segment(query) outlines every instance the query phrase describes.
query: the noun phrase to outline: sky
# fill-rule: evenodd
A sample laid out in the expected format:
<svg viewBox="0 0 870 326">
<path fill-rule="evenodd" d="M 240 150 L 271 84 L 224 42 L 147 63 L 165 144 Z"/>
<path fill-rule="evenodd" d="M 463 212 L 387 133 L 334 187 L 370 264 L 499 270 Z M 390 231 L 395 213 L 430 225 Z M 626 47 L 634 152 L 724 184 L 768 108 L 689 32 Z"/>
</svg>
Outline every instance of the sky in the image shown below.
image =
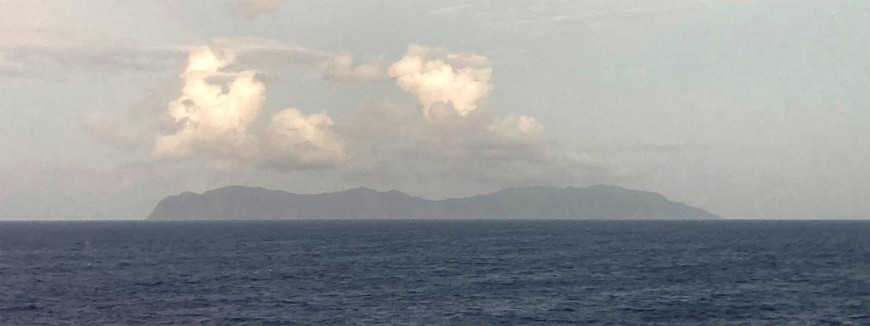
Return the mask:
<svg viewBox="0 0 870 326">
<path fill-rule="evenodd" d="M 524 186 L 580 187 L 604 183 L 655 192 L 731 219 L 845 219 L 870 217 L 870 1 L 661 0 L 483 1 L 307 1 L 253 0 L 209 1 L 0 1 L 0 201 L 0 219 L 143 219 L 161 198 L 184 191 L 200 192 L 228 185 L 246 185 L 304 193 L 320 193 L 363 186 L 384 191 L 393 189 L 430 199 L 459 197 Z"/>
</svg>

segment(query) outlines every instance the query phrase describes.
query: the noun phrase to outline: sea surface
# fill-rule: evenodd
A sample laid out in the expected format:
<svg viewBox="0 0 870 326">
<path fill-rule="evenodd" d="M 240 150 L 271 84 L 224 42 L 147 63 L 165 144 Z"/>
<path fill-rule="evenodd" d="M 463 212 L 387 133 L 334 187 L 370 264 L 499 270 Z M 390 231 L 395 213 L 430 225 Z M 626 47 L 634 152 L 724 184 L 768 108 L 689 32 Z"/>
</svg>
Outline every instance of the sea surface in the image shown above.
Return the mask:
<svg viewBox="0 0 870 326">
<path fill-rule="evenodd" d="M 0 222 L 0 325 L 100 325 L 219 324 L 264 325 L 419 324 L 501 325 L 569 324 L 670 325 L 870 325 L 870 221 L 697 221 L 693 222 L 537 221 L 299 221 L 245 222 Z"/>
</svg>

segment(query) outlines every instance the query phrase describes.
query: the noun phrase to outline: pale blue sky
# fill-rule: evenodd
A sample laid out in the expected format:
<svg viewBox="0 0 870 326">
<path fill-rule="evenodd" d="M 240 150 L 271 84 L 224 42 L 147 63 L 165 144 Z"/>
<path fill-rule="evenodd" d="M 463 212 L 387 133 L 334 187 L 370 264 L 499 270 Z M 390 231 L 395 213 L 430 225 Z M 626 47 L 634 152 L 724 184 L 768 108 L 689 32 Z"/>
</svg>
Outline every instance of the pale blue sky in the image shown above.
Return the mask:
<svg viewBox="0 0 870 326">
<path fill-rule="evenodd" d="M 435 198 L 463 196 L 523 185 L 584 186 L 600 182 L 659 192 L 668 197 L 732 218 L 870 218 L 870 2 L 864 1 L 665 0 L 592 1 L 278 1 L 277 9 L 265 0 L 258 7 L 234 1 L 0 1 L 0 152 L 0 218 L 143 218 L 161 197 L 187 190 L 202 191 L 234 183 L 299 192 L 320 192 L 363 186 Z M 486 57 L 492 70 L 491 92 L 480 101 L 481 109 L 496 117 L 529 116 L 543 126 L 542 140 L 495 146 L 483 130 L 454 135 L 454 145 L 428 142 L 422 126 L 437 134 L 441 127 L 425 123 L 418 100 L 388 76 L 352 82 L 333 82 L 327 73 L 292 58 L 282 65 L 253 56 L 237 69 L 254 69 L 266 87 L 265 103 L 254 127 L 266 125 L 269 115 L 291 106 L 308 115 L 324 111 L 334 122 L 348 159 L 328 168 L 297 167 L 274 169 L 267 165 L 215 162 L 213 157 L 194 155 L 178 160 L 155 159 L 152 150 L 170 102 L 180 97 L 189 47 L 213 44 L 213 40 L 241 38 L 322 54 L 351 56 L 355 63 L 386 67 L 402 58 L 411 44 Z M 245 15 L 244 9 L 261 10 L 257 16 Z M 495 149 L 501 157 L 484 155 Z"/>
</svg>

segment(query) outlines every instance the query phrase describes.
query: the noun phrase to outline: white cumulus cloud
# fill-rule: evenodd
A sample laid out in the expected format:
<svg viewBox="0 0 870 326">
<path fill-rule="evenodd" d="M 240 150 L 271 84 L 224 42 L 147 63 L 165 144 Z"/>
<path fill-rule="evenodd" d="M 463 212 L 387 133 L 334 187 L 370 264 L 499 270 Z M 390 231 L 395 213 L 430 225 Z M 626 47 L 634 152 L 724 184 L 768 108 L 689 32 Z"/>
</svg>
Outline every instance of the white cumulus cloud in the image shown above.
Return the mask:
<svg viewBox="0 0 870 326">
<path fill-rule="evenodd" d="M 159 157 L 186 157 L 197 151 L 222 157 L 251 158 L 255 155 L 256 139 L 248 130 L 260 112 L 265 98 L 265 86 L 255 79 L 255 71 L 245 71 L 233 73 L 220 71 L 233 59 L 220 57 L 207 47 L 198 47 L 191 50 L 188 67 L 182 75 L 184 82 L 181 96 L 169 104 L 168 113 L 177 127 L 172 133 L 159 136 L 155 143 L 154 154 Z M 222 79 L 216 82 L 210 79 Z"/>
<path fill-rule="evenodd" d="M 489 95 L 492 89 L 491 81 L 492 75 L 492 69 L 489 60 L 485 57 L 471 53 L 450 53 L 443 49 L 411 45 L 402 59 L 391 65 L 388 72 L 390 77 L 395 78 L 398 86 L 404 90 L 416 96 L 423 106 L 424 114 L 428 117 L 433 106 L 439 103 L 443 103 L 451 105 L 459 115 L 464 116 L 478 108 L 482 99 Z"/>
<path fill-rule="evenodd" d="M 332 130 L 334 123 L 325 113 L 305 115 L 296 109 L 287 109 L 280 111 L 271 117 L 271 122 L 265 130 L 253 128 L 265 102 L 265 86 L 257 78 L 254 70 L 235 72 L 224 69 L 234 62 L 236 54 L 230 50 L 218 55 L 211 47 L 202 46 L 191 49 L 188 66 L 182 75 L 184 86 L 180 96 L 169 104 L 167 112 L 171 125 L 166 133 L 156 139 L 153 154 L 159 158 L 182 158 L 200 155 L 207 159 L 228 162 L 252 163 L 277 168 L 303 168 L 335 165 L 344 160 L 344 144 Z"/>
</svg>

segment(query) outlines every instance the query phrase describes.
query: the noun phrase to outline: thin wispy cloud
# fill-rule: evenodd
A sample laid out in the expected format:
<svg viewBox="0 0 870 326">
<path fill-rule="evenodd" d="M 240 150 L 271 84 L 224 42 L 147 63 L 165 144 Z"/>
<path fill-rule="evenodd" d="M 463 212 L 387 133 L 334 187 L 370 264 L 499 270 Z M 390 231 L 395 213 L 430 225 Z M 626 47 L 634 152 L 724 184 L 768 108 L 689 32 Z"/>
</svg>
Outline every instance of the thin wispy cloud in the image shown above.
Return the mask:
<svg viewBox="0 0 870 326">
<path fill-rule="evenodd" d="M 72 74 L 84 72 L 118 73 L 129 72 L 161 72 L 176 71 L 183 66 L 186 47 L 91 47 L 79 46 L 75 47 L 53 46 L 0 46 L 0 75 L 12 77 L 51 79 L 63 79 Z"/>
<path fill-rule="evenodd" d="M 249 19 L 254 19 L 260 16 L 277 12 L 281 7 L 282 0 L 232 0 L 235 7 L 242 14 Z"/>
</svg>

